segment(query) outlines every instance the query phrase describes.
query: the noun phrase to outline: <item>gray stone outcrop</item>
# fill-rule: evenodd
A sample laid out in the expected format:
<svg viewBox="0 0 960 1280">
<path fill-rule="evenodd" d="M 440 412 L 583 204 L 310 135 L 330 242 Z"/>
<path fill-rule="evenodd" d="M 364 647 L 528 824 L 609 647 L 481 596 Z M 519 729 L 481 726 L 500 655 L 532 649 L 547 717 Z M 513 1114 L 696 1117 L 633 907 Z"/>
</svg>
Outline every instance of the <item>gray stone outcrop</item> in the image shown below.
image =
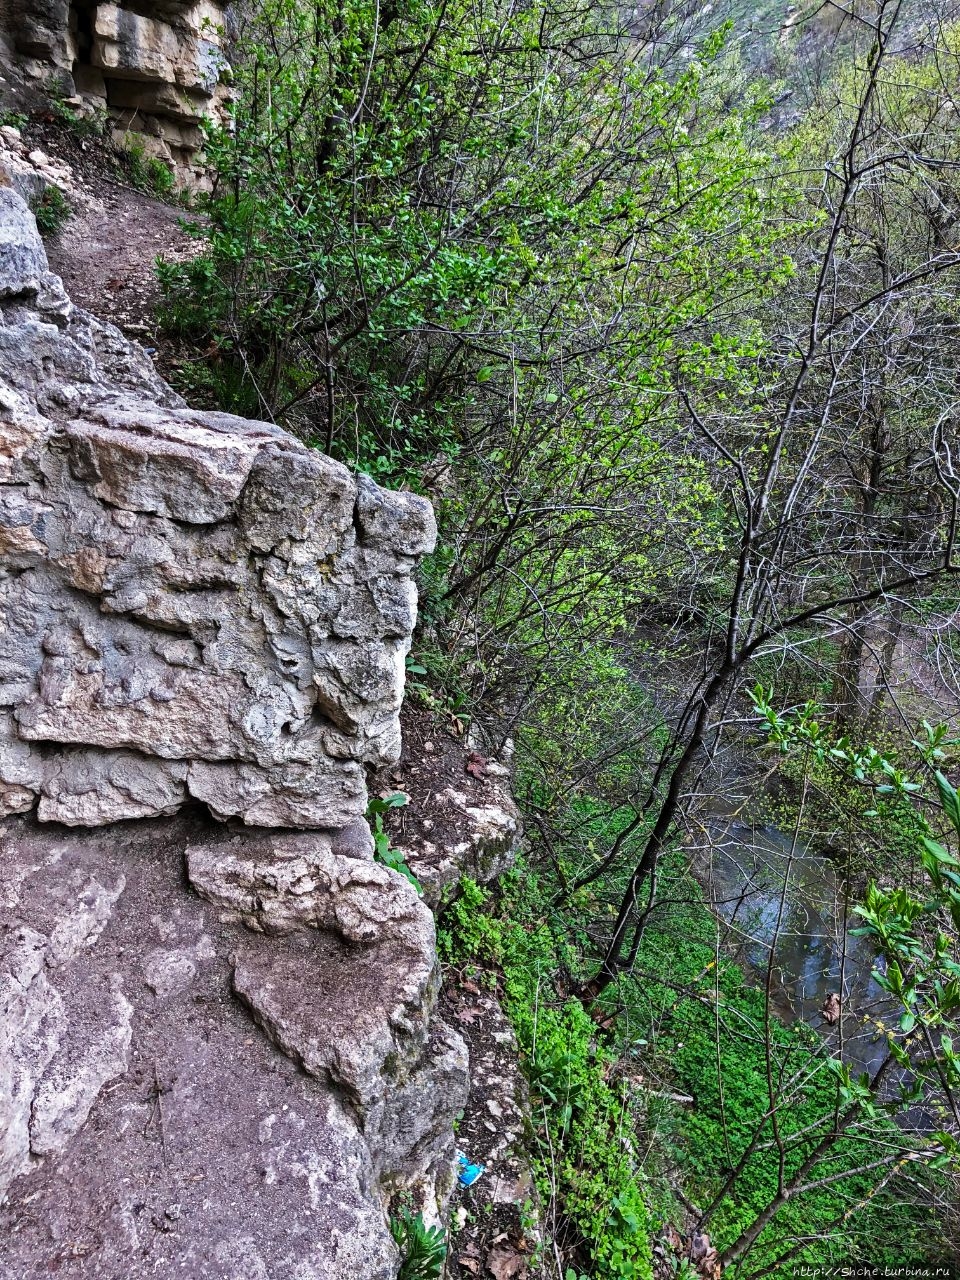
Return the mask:
<svg viewBox="0 0 960 1280">
<path fill-rule="evenodd" d="M 156 3 L 104 0 L 0 0 L 0 34 L 8 45 L 7 65 L 26 81 L 54 91 L 74 109 L 106 112 L 116 139 L 127 144 L 132 134 L 143 151 L 167 163 L 185 184 L 203 181 L 196 159 L 202 140 L 200 125 L 205 118 L 220 118 L 229 95 L 225 49 L 229 9 L 222 0 L 162 0 Z"/>
<path fill-rule="evenodd" d="M 8 320 L 0 334 L 0 378 L 6 388 L 0 410 L 0 552 L 6 571 L 0 583 L 0 812 L 37 811 L 41 820 L 81 826 L 172 813 L 193 798 L 217 815 L 258 826 L 344 827 L 366 810 L 365 768 L 391 762 L 399 754 L 399 710 L 416 601 L 411 572 L 436 535 L 429 503 L 412 495 L 388 493 L 270 425 L 185 409 L 136 355 L 124 356 L 128 384 L 143 375 L 142 391 L 117 385 L 111 356 L 104 365 L 97 343 L 119 353 L 120 337 L 72 309 L 47 267 L 29 212 L 12 192 L 0 190 L 0 302 Z"/>
<path fill-rule="evenodd" d="M 127 1280 L 167 1273 L 227 1280 L 390 1280 L 399 1264 L 386 1219 L 389 1196 L 402 1188 L 435 1221 L 452 1181 L 453 1123 L 468 1092 L 466 1047 L 435 1013 L 438 979 L 433 916 L 406 879 L 375 861 L 366 820 L 366 772 L 397 759 L 404 664 L 416 615 L 415 565 L 435 540 L 432 511 L 423 498 L 384 491 L 266 423 L 189 410 L 118 331 L 73 306 L 48 268 L 32 216 L 14 191 L 0 188 L 0 1278 L 45 1274 Z"/>
<path fill-rule="evenodd" d="M 216 1280 L 393 1280 L 399 1264 L 384 1212 L 390 1194 L 401 1187 L 424 1203 L 428 1218 L 452 1183 L 452 1122 L 466 1101 L 467 1063 L 463 1042 L 432 1012 L 436 983 L 432 917 L 406 882 L 357 853 L 357 874 L 371 866 L 388 880 L 384 930 L 376 930 L 372 906 L 360 931 L 352 922 L 268 936 L 244 928 L 242 912 L 224 910 L 183 888 L 183 849 L 210 868 L 222 847 L 232 870 L 240 855 L 236 841 L 252 850 L 261 837 L 182 815 L 107 828 L 52 831 L 22 818 L 9 821 L 0 837 L 0 1275 L 6 1280 L 53 1273 L 85 1280 L 142 1280 L 163 1273 Z M 311 835 L 294 836 L 306 858 Z"/>
</svg>

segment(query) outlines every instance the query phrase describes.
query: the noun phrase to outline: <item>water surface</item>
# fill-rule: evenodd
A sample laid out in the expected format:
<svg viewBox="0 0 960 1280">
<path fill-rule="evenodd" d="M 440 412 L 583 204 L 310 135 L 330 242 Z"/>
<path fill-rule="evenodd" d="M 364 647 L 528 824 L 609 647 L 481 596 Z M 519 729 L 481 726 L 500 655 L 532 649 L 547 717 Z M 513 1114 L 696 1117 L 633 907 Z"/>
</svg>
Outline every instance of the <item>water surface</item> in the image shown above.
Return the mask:
<svg viewBox="0 0 960 1280">
<path fill-rule="evenodd" d="M 728 928 L 728 940 L 747 972 L 759 986 L 765 984 L 772 954 L 772 1003 L 777 1014 L 788 1023 L 799 1018 L 824 1035 L 833 1050 L 859 1069 L 874 1069 L 886 1054 L 885 1041 L 879 1037 L 875 1019 L 892 1016 L 892 1001 L 871 975 L 878 959 L 869 939 L 852 936 L 860 921 L 845 902 L 845 885 L 830 860 L 774 826 L 745 823 L 719 814 L 710 820 L 703 846 L 697 851 L 695 864 L 717 914 Z M 822 1013 L 826 999 L 834 993 L 841 998 L 840 1022 L 832 1027 Z"/>
</svg>

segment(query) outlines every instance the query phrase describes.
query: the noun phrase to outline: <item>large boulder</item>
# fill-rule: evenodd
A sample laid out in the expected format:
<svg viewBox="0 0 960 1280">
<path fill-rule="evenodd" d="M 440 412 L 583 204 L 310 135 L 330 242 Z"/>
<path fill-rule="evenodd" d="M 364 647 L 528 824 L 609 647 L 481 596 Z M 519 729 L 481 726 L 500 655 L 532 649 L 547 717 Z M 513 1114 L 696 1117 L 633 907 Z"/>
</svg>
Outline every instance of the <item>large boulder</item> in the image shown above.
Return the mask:
<svg viewBox="0 0 960 1280">
<path fill-rule="evenodd" d="M 429 503 L 412 495 L 388 493 L 266 423 L 186 409 L 132 351 L 124 372 L 114 367 L 121 337 L 70 306 L 47 266 L 30 214 L 14 192 L 0 190 L 0 462 L 0 599 L 0 810 L 37 810 L 41 820 L 86 825 L 171 813 L 193 798 L 219 816 L 261 826 L 340 828 L 366 808 L 365 768 L 397 759 L 404 665 L 417 610 L 411 572 L 436 535 Z"/>
</svg>

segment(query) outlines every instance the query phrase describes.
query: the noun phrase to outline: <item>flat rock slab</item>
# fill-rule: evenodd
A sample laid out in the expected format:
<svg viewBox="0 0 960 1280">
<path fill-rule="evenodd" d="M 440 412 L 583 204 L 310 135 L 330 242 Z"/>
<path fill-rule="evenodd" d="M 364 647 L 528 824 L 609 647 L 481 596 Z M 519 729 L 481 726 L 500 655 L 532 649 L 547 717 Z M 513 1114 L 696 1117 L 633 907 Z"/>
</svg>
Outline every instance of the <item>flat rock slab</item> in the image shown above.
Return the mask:
<svg viewBox="0 0 960 1280">
<path fill-rule="evenodd" d="M 19 1149 L 4 1152 L 7 1168 L 20 1167 L 0 1214 L 0 1276 L 7 1280 L 64 1275 L 115 1279 L 170 1275 L 245 1280 L 335 1280 L 394 1276 L 397 1263 L 375 1185 L 371 1156 L 350 1105 L 339 1091 L 304 1073 L 255 1026 L 231 991 L 233 959 L 267 946 L 274 963 L 288 941 L 299 968 L 296 1003 L 304 1019 L 305 972 L 323 954 L 323 986 L 336 990 L 338 972 L 344 980 L 341 1016 L 350 990 L 350 950 L 327 939 L 315 955 L 307 939 L 264 939 L 219 919 L 219 911 L 190 892 L 183 879 L 183 849 L 204 836 L 195 818 L 177 818 L 88 833 L 42 830 L 11 820 L 0 838 L 3 872 L 0 953 L 20 957 L 13 992 L 33 991 L 33 1023 L 25 1010 L 12 1071 L 22 1087 L 2 1099 L 1 1130 L 20 1138 Z M 45 1130 L 36 1129 L 36 1098 L 59 1095 L 86 1062 L 88 1089 L 72 1108 L 54 1107 Z M 0 1061 L 0 1095 L 11 1074 L 10 1054 Z"/>
</svg>

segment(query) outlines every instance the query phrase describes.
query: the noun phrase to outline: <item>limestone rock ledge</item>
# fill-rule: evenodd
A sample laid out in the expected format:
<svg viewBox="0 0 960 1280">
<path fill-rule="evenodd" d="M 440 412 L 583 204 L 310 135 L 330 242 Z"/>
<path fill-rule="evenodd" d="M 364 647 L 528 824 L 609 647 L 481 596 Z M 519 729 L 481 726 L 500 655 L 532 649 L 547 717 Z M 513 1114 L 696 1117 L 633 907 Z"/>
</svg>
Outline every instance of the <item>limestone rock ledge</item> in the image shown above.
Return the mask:
<svg viewBox="0 0 960 1280">
<path fill-rule="evenodd" d="M 197 157 L 202 145 L 201 121 L 222 120 L 229 97 L 229 71 L 224 50 L 229 40 L 229 8 L 222 0 L 31 0 L 0 0 L 0 58 L 6 75 L 18 80 L 19 99 L 34 85 L 54 92 L 74 110 L 96 110 L 108 118 L 116 141 L 125 146 L 133 134 L 139 147 L 169 165 L 180 182 L 192 186 L 204 185 L 206 179 Z"/>
<path fill-rule="evenodd" d="M 389 494 L 267 424 L 189 410 L 156 375 L 149 360 L 110 326 L 73 307 L 48 267 L 31 214 L 13 191 L 0 189 L 0 1198 L 0 1279 L 57 1274 L 115 1280 L 169 1274 L 241 1280 L 390 1280 L 399 1265 L 385 1217 L 390 1194 L 404 1188 L 435 1218 L 452 1183 L 453 1122 L 467 1098 L 467 1056 L 462 1040 L 434 1013 L 438 986 L 433 917 L 405 879 L 376 862 L 365 819 L 366 771 L 397 759 L 404 662 L 417 609 L 412 570 L 435 539 L 430 504 L 409 494 Z"/>
<path fill-rule="evenodd" d="M 398 759 L 405 658 L 417 612 L 412 569 L 436 539 L 432 513 L 425 499 L 382 490 L 268 424 L 186 409 L 117 332 L 71 307 L 47 264 L 27 209 L 12 191 L 0 190 L 0 690 L 0 813 L 38 809 L 39 819 L 80 826 L 175 813 L 189 799 L 203 801 L 217 816 L 260 826 L 339 828 L 348 824 L 366 808 L 365 769 Z"/>
<path fill-rule="evenodd" d="M 432 917 L 403 879 L 369 861 L 367 853 L 329 854 L 330 839 L 299 832 L 294 838 L 303 859 L 335 860 L 344 878 L 384 879 L 382 922 L 372 901 L 361 933 L 380 937 L 360 944 L 348 911 L 343 926 L 267 937 L 245 928 L 238 913 L 219 910 L 183 885 L 183 848 L 212 875 L 221 850 L 231 876 L 239 856 L 267 859 L 256 832 L 230 834 L 196 815 L 86 831 L 50 831 L 26 819 L 8 820 L 0 840 L 0 1188 L 0 1277 L 16 1280 L 51 1274 L 113 1280 L 171 1274 L 215 1280 L 391 1280 L 399 1265 L 384 1216 L 387 1198 L 400 1187 L 425 1200 L 428 1216 L 451 1187 L 452 1122 L 466 1102 L 467 1064 L 463 1041 L 432 1013 L 436 990 Z"/>
</svg>

